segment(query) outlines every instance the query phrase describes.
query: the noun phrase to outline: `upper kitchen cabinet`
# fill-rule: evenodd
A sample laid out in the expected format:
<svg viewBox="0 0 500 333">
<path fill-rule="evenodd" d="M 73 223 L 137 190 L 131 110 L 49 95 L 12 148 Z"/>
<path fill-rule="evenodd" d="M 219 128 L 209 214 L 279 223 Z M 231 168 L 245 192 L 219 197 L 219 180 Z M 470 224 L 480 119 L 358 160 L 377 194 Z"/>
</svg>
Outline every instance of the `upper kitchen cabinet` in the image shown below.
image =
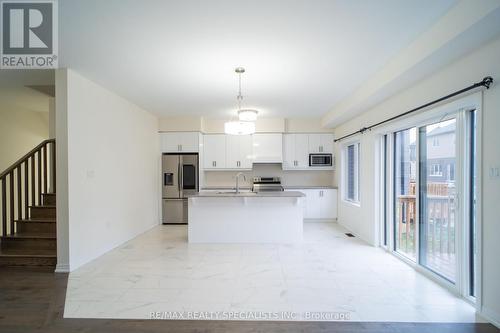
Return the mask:
<svg viewBox="0 0 500 333">
<path fill-rule="evenodd" d="M 283 135 L 280 133 L 259 133 L 253 135 L 253 163 L 283 163 Z"/>
<path fill-rule="evenodd" d="M 226 169 L 252 169 L 252 157 L 253 153 L 252 144 L 252 135 L 226 135 Z"/>
<path fill-rule="evenodd" d="M 164 133 L 160 133 L 161 143 L 161 148 L 163 153 L 186 152 L 199 152 L 199 138 L 200 134 L 197 132 L 168 132 Z"/>
<path fill-rule="evenodd" d="M 222 134 L 209 134 L 203 136 L 203 161 L 204 169 L 226 169 L 226 135 Z"/>
<path fill-rule="evenodd" d="M 334 138 L 333 134 L 330 134 L 327 133 L 323 134 L 309 134 L 309 153 L 333 153 L 333 148 Z"/>
<path fill-rule="evenodd" d="M 308 149 L 309 141 L 309 134 L 285 134 L 283 137 L 284 142 L 283 157 L 283 170 L 294 169 L 304 169 L 308 168 L 308 163 L 309 153 Z"/>
</svg>

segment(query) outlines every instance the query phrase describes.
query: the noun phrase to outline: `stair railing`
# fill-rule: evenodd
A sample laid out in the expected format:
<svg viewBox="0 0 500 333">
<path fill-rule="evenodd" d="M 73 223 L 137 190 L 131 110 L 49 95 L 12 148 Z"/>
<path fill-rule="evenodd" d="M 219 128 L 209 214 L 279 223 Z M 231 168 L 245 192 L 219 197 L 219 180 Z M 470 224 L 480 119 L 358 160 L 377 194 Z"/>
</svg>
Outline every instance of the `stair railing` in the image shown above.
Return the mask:
<svg viewBox="0 0 500 333">
<path fill-rule="evenodd" d="M 29 206 L 42 205 L 42 193 L 55 193 L 56 175 L 56 152 L 55 139 L 48 139 L 41 143 L 0 174 L 0 178 L 1 188 L 0 193 L 1 223 L 0 236 L 12 235 L 16 232 L 15 221 L 29 218 Z"/>
</svg>

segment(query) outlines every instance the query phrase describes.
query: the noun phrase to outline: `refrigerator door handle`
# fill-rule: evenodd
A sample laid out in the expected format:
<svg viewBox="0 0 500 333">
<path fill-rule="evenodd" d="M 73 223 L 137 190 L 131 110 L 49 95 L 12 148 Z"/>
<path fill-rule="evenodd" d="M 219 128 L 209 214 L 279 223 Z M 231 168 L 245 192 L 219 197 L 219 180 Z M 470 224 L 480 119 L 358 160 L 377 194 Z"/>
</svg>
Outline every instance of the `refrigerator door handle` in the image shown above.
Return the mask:
<svg viewBox="0 0 500 333">
<path fill-rule="evenodd" d="M 183 192 L 183 160 L 182 155 L 179 159 L 179 192 L 180 198 L 182 198 L 184 197 Z"/>
<path fill-rule="evenodd" d="M 177 177 L 178 175 L 178 182 L 177 186 L 178 186 L 179 195 L 180 197 L 181 185 L 181 177 L 180 172 L 181 166 L 182 165 L 178 164 Z"/>
</svg>

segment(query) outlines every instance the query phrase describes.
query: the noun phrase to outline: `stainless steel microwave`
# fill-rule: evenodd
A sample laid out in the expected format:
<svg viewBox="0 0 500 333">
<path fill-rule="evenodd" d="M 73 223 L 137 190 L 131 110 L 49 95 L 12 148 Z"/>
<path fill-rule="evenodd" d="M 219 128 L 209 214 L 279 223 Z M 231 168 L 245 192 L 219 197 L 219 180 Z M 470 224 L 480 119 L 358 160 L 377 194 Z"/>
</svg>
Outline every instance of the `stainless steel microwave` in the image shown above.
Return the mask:
<svg viewBox="0 0 500 333">
<path fill-rule="evenodd" d="M 323 167 L 332 166 L 332 154 L 309 154 L 309 166 L 314 167 Z"/>
</svg>

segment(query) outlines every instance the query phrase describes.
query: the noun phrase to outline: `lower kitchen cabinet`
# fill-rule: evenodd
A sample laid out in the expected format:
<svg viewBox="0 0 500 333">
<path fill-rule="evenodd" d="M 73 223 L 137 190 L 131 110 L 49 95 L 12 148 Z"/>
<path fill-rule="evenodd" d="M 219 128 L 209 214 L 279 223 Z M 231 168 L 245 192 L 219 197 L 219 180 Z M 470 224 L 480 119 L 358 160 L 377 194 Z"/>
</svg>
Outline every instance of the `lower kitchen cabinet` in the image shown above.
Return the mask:
<svg viewBox="0 0 500 333">
<path fill-rule="evenodd" d="M 327 219 L 329 220 L 337 218 L 337 189 L 290 189 L 290 191 L 300 191 L 306 195 L 305 199 L 304 208 L 304 219 Z"/>
</svg>

